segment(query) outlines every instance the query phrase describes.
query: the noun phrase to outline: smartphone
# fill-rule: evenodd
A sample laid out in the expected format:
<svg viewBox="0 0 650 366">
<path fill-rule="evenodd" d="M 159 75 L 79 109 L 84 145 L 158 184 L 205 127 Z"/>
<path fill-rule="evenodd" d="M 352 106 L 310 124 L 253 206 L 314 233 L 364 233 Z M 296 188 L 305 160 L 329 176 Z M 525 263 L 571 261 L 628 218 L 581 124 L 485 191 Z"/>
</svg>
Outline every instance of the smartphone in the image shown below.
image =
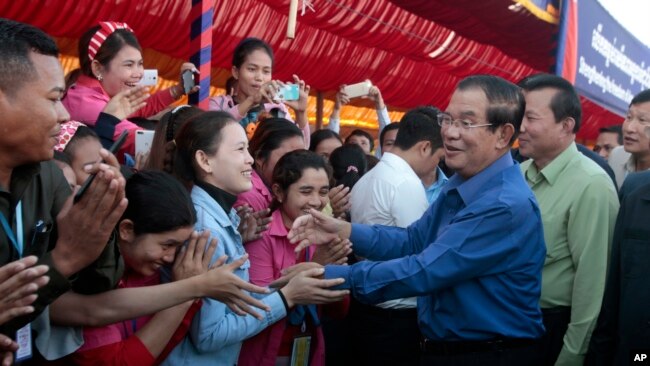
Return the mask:
<svg viewBox="0 0 650 366">
<path fill-rule="evenodd" d="M 135 138 L 135 150 L 136 156 L 142 153 L 145 154 L 149 153 L 152 144 L 155 131 L 149 130 L 137 130 Z"/>
<path fill-rule="evenodd" d="M 286 84 L 278 91 L 273 99 L 277 102 L 288 101 L 294 101 L 300 98 L 298 85 L 290 83 Z"/>
<path fill-rule="evenodd" d="M 158 73 L 157 69 L 145 69 L 143 73 L 143 77 L 142 78 L 138 83 L 138 85 L 147 86 L 156 86 L 158 81 Z"/>
<path fill-rule="evenodd" d="M 93 174 L 88 177 L 79 190 L 73 199 L 73 203 L 77 203 L 82 197 L 88 189 L 97 174 Z M 118 138 L 109 149 L 109 153 L 115 154 L 119 150 L 126 140 L 128 134 L 128 130 L 124 130 Z"/>
<path fill-rule="evenodd" d="M 372 83 L 368 80 L 362 82 L 350 85 L 345 86 L 344 91 L 348 98 L 352 98 L 364 96 L 367 96 L 371 87 L 372 87 Z"/>
<path fill-rule="evenodd" d="M 189 94 L 192 88 L 196 85 L 194 73 L 190 70 L 184 70 L 182 74 L 182 78 L 183 86 L 185 94 Z"/>
</svg>

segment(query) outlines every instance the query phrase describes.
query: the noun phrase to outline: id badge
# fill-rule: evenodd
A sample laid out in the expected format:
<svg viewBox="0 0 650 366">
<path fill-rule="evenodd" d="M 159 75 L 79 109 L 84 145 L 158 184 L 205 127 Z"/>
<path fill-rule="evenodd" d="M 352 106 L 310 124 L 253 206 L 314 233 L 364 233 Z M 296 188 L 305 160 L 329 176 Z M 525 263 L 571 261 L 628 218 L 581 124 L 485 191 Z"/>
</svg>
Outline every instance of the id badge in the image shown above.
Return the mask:
<svg viewBox="0 0 650 366">
<path fill-rule="evenodd" d="M 16 341 L 19 347 L 16 352 L 15 361 L 17 362 L 21 361 L 26 360 L 32 357 L 32 350 L 31 327 L 29 323 L 17 331 L 16 336 Z"/>
<path fill-rule="evenodd" d="M 299 336 L 294 338 L 291 356 L 291 366 L 308 366 L 309 363 L 311 336 Z"/>
</svg>

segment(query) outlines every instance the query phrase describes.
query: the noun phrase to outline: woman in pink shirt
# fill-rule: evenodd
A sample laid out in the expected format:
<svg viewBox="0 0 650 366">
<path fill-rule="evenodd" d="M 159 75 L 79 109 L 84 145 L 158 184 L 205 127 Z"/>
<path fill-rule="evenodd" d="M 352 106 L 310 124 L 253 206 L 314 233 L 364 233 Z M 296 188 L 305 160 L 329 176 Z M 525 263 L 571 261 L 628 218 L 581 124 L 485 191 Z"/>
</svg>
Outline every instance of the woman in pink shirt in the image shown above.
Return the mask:
<svg viewBox="0 0 650 366">
<path fill-rule="evenodd" d="M 298 150 L 285 154 L 278 162 L 273 172 L 272 185 L 274 200 L 271 226 L 260 239 L 249 243 L 246 247 L 251 264 L 250 271 L 250 281 L 259 286 L 266 286 L 282 276 L 282 270 L 301 262 L 313 261 L 323 265 L 331 263 L 341 264 L 346 262 L 351 249 L 349 241 L 337 241 L 329 246 L 319 247 L 314 251 L 309 248 L 295 257 L 295 244 L 291 244 L 287 238 L 288 231 L 296 217 L 307 214 L 311 208 L 322 210 L 328 202 L 329 183 L 332 177 L 331 169 L 325 160 L 313 151 Z M 325 358 L 323 333 L 320 327 L 320 313 L 315 305 L 297 307 L 287 316 L 287 320 L 278 322 L 244 343 L 240 354 L 238 366 L 270 366 L 291 364 L 292 351 L 296 342 L 304 342 L 305 337 L 309 337 L 309 345 L 305 346 L 308 351 L 310 366 L 323 366 Z M 323 310 L 344 315 L 348 303 L 343 301 L 323 307 Z"/>
<path fill-rule="evenodd" d="M 134 88 L 142 78 L 144 72 L 141 46 L 132 30 L 126 23 L 106 22 L 100 22 L 100 24 L 88 30 L 79 40 L 79 55 L 80 69 L 73 71 L 68 77 L 67 83 L 69 87 L 65 96 L 62 100 L 72 119 L 94 128 L 100 113 L 112 97 L 121 91 L 130 88 Z M 181 83 L 153 94 L 146 102 L 146 106 L 132 115 L 134 117 L 149 117 L 160 112 L 182 96 L 185 93 Z M 135 124 L 127 120 L 115 121 L 114 139 L 118 137 L 123 130 L 135 131 L 141 129 Z M 135 132 L 131 132 L 118 157 L 122 158 L 124 152 L 134 155 L 135 145 Z M 197 71 L 192 63 L 184 63 L 181 67 L 181 73 L 185 70 Z M 197 91 L 197 87 L 192 92 Z"/>
<path fill-rule="evenodd" d="M 293 122 L 286 106 L 294 110 L 296 118 L 296 123 L 303 132 L 305 149 L 309 146 L 310 130 L 307 113 L 307 100 L 310 87 L 297 76 L 293 75 L 294 83 L 298 85 L 300 99 L 292 101 L 284 101 L 277 98 L 277 93 L 284 83 L 272 79 L 272 73 L 274 61 L 273 51 L 269 44 L 259 38 L 246 38 L 237 45 L 233 53 L 232 68 L 231 72 L 235 80 L 233 90 L 228 90 L 226 95 L 210 98 L 209 110 L 221 110 L 227 112 L 247 130 L 248 125 L 257 122 L 261 114 L 270 113 L 272 117 L 283 118 Z"/>
<path fill-rule="evenodd" d="M 296 125 L 283 118 L 272 118 L 261 121 L 249 143 L 249 151 L 254 160 L 252 179 L 253 189 L 239 195 L 235 207 L 247 205 L 254 211 L 261 211 L 269 207 L 273 198 L 269 187 L 271 182 L 273 171 L 279 159 L 287 153 L 299 149 L 304 149 L 304 141 L 302 133 Z"/>
</svg>

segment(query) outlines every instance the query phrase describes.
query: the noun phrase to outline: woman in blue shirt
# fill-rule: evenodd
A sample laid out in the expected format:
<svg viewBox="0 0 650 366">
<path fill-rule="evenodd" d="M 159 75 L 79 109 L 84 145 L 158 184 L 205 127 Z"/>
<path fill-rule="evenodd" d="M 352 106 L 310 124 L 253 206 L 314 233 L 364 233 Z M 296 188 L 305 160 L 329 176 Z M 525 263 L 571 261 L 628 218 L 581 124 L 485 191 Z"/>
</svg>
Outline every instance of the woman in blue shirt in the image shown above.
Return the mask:
<svg viewBox="0 0 650 366">
<path fill-rule="evenodd" d="M 211 238 L 217 238 L 218 246 L 212 261 L 224 255 L 228 256 L 227 263 L 246 255 L 238 229 L 239 217 L 233 207 L 238 195 L 251 189 L 251 179 L 253 159 L 248 151 L 248 143 L 245 130 L 226 112 L 207 112 L 191 119 L 179 131 L 176 137 L 175 173 L 182 179 L 193 184 L 191 195 L 197 214 L 196 230 L 210 230 Z M 248 315 L 242 316 L 233 312 L 223 303 L 210 299 L 205 299 L 202 307 L 193 320 L 188 337 L 172 352 L 164 364 L 169 365 L 236 365 L 242 342 L 286 316 L 288 310 L 296 304 L 331 302 L 341 300 L 348 291 L 331 291 L 326 288 L 341 283 L 340 279 L 329 281 L 314 279 L 323 272 L 316 269 L 299 277 L 281 289 L 266 296 L 261 299 L 270 308 L 258 318 Z M 248 269 L 251 264 L 247 261 L 234 273 L 245 280 L 249 279 Z"/>
</svg>

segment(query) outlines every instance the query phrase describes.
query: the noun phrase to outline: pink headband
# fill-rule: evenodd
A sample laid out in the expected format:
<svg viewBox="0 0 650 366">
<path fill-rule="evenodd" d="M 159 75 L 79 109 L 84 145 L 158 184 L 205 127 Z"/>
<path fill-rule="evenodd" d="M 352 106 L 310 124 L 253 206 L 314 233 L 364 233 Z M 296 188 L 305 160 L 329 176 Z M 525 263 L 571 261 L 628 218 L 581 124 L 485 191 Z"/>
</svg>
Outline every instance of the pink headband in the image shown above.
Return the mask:
<svg viewBox="0 0 650 366">
<path fill-rule="evenodd" d="M 73 121 L 69 121 L 62 124 L 60 132 L 57 138 L 58 141 L 54 148 L 55 151 L 63 152 L 70 141 L 75 134 L 78 128 L 82 126 L 87 126 L 81 122 Z"/>
<path fill-rule="evenodd" d="M 114 32 L 119 29 L 125 29 L 133 33 L 135 32 L 125 23 L 115 22 L 99 22 L 100 27 L 91 39 L 88 48 L 88 56 L 91 62 L 93 61 L 97 53 L 106 39 Z"/>
</svg>

